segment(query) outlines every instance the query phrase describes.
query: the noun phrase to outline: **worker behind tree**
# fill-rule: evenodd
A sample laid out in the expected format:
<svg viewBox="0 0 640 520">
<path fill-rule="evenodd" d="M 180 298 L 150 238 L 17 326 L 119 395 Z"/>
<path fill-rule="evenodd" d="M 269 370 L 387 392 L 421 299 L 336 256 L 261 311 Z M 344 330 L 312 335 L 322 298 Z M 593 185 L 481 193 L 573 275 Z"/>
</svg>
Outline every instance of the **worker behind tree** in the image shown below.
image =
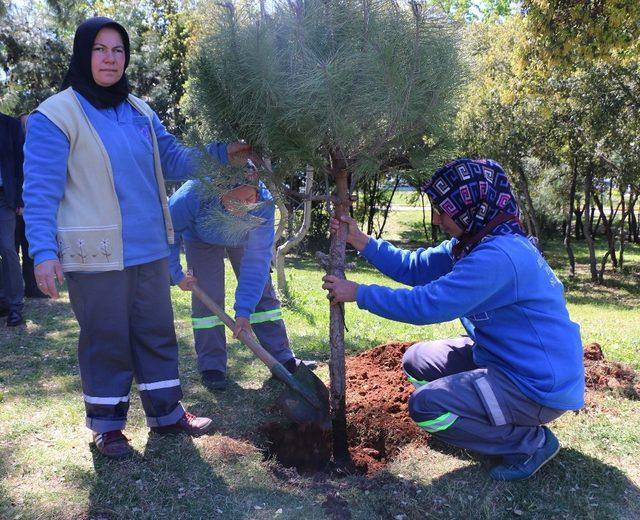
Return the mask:
<svg viewBox="0 0 640 520">
<path fill-rule="evenodd" d="M 431 202 L 433 221 L 453 237 L 436 247 L 411 252 L 398 249 L 383 240 L 375 240 L 362 233 L 353 218 L 342 218 L 348 225 L 347 241 L 370 263 L 387 276 L 411 287 L 394 289 L 375 285 L 361 285 L 327 275 L 323 287 L 329 291 L 333 303 L 357 301 L 358 307 L 388 319 L 421 325 L 445 322 L 459 317 L 468 335 L 453 339 L 417 343 L 407 350 L 403 359 L 403 368 L 408 378 L 417 388 L 409 400 L 409 414 L 420 427 L 450 444 L 484 454 L 500 456 L 502 461 L 489 472 L 495 480 L 521 480 L 529 477 L 559 452 L 559 441 L 545 425 L 568 411 L 582 408 L 584 400 L 584 374 L 579 326 L 570 320 L 561 283 L 526 234 L 518 219 L 520 212 L 506 175 L 498 163 L 490 160 L 459 159 L 439 169 L 423 188 Z M 340 224 L 333 218 L 331 225 L 334 233 Z"/>
<path fill-rule="evenodd" d="M 182 185 L 170 199 L 169 204 L 176 240 L 171 248 L 170 271 L 172 282 L 187 292 L 196 282 L 220 307 L 224 308 L 225 290 L 225 273 L 224 258 L 227 254 L 238 282 L 234 304 L 236 327 L 234 338 L 243 330 L 249 332 L 253 329 L 261 345 L 293 374 L 300 361 L 296 359 L 290 348 L 280 303 L 275 293 L 270 274 L 270 266 L 274 241 L 274 224 L 275 208 L 271 194 L 261 182 L 242 183 L 217 196 L 206 191 L 205 180 L 192 180 Z M 192 294 L 192 320 L 198 363 L 203 385 L 211 390 L 224 390 L 227 385 L 227 360 L 225 326 L 219 318 L 212 315 L 205 305 Z M 182 237 L 188 268 L 186 274 L 180 264 L 180 241 Z M 247 178 L 256 178 L 248 172 Z M 251 161 L 248 168 L 255 169 Z"/>
</svg>

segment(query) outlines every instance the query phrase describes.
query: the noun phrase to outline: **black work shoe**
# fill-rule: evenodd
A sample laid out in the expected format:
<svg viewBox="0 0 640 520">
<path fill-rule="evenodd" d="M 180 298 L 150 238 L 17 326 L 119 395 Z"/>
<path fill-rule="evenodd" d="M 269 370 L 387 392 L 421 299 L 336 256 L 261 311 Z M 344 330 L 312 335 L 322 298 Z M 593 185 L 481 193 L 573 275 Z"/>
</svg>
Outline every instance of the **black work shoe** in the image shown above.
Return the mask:
<svg viewBox="0 0 640 520">
<path fill-rule="evenodd" d="M 120 459 L 130 457 L 134 452 L 126 436 L 119 430 L 102 433 L 93 432 L 93 439 L 97 450 L 103 455 L 109 458 L 116 459 Z"/>
<path fill-rule="evenodd" d="M 18 326 L 24 324 L 23 316 L 22 315 L 20 311 L 15 310 L 11 310 L 8 314 L 7 321 L 7 327 L 13 327 Z"/>
<path fill-rule="evenodd" d="M 37 288 L 36 288 L 29 291 L 25 291 L 25 296 L 26 298 L 35 299 L 45 299 L 50 298 L 49 296 L 41 291 Z"/>
<path fill-rule="evenodd" d="M 209 431 L 213 428 L 213 423 L 210 418 L 202 417 L 198 417 L 190 413 L 185 411 L 182 417 L 176 423 L 172 425 L 154 427 L 150 428 L 152 432 L 158 434 L 174 434 L 185 433 L 188 435 L 195 437 L 201 436 Z"/>
<path fill-rule="evenodd" d="M 292 358 L 282 364 L 291 374 L 295 373 L 295 372 L 300 364 L 304 364 L 308 368 L 311 370 L 315 370 L 317 367 L 317 362 L 310 360 L 301 360 L 297 358 Z"/>
<path fill-rule="evenodd" d="M 222 391 L 226 390 L 227 386 L 227 382 L 226 375 L 224 372 L 217 370 L 206 370 L 201 373 L 202 383 L 207 389 L 217 391 Z"/>
</svg>

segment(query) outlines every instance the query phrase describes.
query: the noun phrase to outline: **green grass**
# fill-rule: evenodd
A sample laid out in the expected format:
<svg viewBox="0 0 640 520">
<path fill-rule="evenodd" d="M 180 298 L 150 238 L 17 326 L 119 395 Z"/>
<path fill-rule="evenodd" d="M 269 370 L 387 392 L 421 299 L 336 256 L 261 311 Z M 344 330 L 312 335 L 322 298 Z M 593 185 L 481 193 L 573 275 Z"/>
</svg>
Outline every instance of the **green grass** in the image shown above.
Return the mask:
<svg viewBox="0 0 640 520">
<path fill-rule="evenodd" d="M 415 191 L 397 191 L 394 195 L 393 201 L 393 205 L 421 207 L 421 201 L 419 193 Z"/>
<path fill-rule="evenodd" d="M 542 518 L 640 518 L 640 402 L 603 394 L 599 407 L 563 416 L 554 426 L 563 447 L 559 456 L 533 480 L 517 484 L 494 483 L 486 476 L 485 462 L 460 451 L 411 445 L 386 469 L 373 478 L 354 476 L 339 478 L 301 476 L 264 459 L 258 448 L 262 441 L 259 426 L 269 419 L 277 384 L 268 381 L 268 371 L 235 341 L 229 341 L 231 388 L 223 394 L 208 394 L 199 383 L 189 317 L 189 295 L 173 288 L 185 405 L 191 410 L 215 418 L 216 434 L 198 439 L 148 437 L 135 389 L 127 432 L 138 454 L 133 460 L 121 462 L 104 461 L 89 447 L 90 433 L 85 429 L 76 355 L 77 327 L 64 292 L 60 301 L 29 301 L 26 310 L 28 324 L 23 330 L 0 329 L 0 519 L 32 519 L 331 518 Z M 551 243 L 546 250 L 550 260 L 565 285 L 572 318 L 581 325 L 583 341 L 600 341 L 608 358 L 624 361 L 639 369 L 640 247 L 629 248 L 625 273 L 608 273 L 604 287 L 587 283 L 587 272 L 581 265 L 577 281 L 569 278 L 561 244 Z M 287 271 L 293 296 L 284 312 L 291 342 L 298 355 L 322 361 L 318 374 L 327 380 L 328 318 L 327 300 L 320 286 L 321 272 L 311 259 L 290 260 Z M 381 319 L 347 306 L 347 349 L 351 354 L 390 340 L 412 340 L 447 337 L 463 331 L 456 322 L 421 328 Z M 419 241 L 420 211 L 394 213 L 387 235 L 404 244 Z M 360 261 L 348 277 L 366 283 L 389 283 Z M 234 283 L 230 274 L 227 281 L 228 303 L 232 302 Z M 585 261 L 587 252 L 580 245 L 577 250 L 579 263 Z"/>
</svg>

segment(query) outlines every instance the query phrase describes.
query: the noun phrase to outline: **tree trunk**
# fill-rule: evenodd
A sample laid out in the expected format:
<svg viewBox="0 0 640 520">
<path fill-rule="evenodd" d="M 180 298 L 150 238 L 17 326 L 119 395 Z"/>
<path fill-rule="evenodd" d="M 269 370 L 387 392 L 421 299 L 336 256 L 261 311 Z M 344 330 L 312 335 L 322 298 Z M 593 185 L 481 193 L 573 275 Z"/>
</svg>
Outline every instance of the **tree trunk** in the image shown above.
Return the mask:
<svg viewBox="0 0 640 520">
<path fill-rule="evenodd" d="M 636 192 L 635 195 L 632 189 L 632 198 L 629 205 L 629 240 L 635 243 L 640 243 L 640 235 L 638 227 L 638 219 L 635 212 L 635 205 L 640 195 L 640 192 Z"/>
<path fill-rule="evenodd" d="M 431 219 L 431 226 L 430 224 L 431 230 L 431 241 L 433 245 L 437 244 L 437 243 L 439 239 L 439 229 L 438 225 L 433 224 L 433 219 Z"/>
<path fill-rule="evenodd" d="M 371 179 L 371 184 L 369 193 L 368 206 L 365 208 L 367 213 L 367 235 L 371 236 L 374 232 L 374 221 L 377 208 L 377 202 L 379 190 L 378 181 L 378 175 L 374 175 Z"/>
<path fill-rule="evenodd" d="M 600 213 L 600 216 L 604 225 L 606 240 L 607 238 L 608 250 L 609 255 L 605 255 L 605 259 L 609 256 L 611 257 L 614 270 L 617 268 L 617 260 L 615 252 L 615 242 L 612 223 L 613 219 L 613 214 L 607 218 L 601 199 L 595 191 L 593 193 L 593 197 Z M 604 269 L 604 264 L 601 268 Z"/>
<path fill-rule="evenodd" d="M 591 227 L 591 221 L 588 217 L 590 214 L 590 202 L 593 180 L 592 171 L 588 169 L 585 181 L 584 192 L 585 201 L 583 210 L 584 214 L 584 218 L 582 218 L 582 223 L 583 231 L 589 252 L 589 259 L 591 278 L 591 282 L 598 282 L 598 277 L 597 262 L 593 237 Z"/>
<path fill-rule="evenodd" d="M 627 217 L 626 213 L 625 196 L 626 195 L 625 190 L 621 185 L 619 188 L 621 199 L 621 216 L 619 228 L 620 245 L 619 258 L 619 266 L 622 271 L 624 261 L 625 243 L 625 233 L 624 229 L 625 221 Z"/>
<path fill-rule="evenodd" d="M 612 232 L 612 240 L 613 244 L 612 255 L 612 261 L 614 270 L 618 268 L 618 264 L 615 246 L 615 218 L 622 203 L 619 203 L 617 208 L 614 211 L 613 206 L 613 200 L 612 196 L 613 188 L 613 182 L 611 182 L 609 186 L 609 195 L 608 197 L 610 214 L 609 212 L 609 220 Z M 624 217 L 624 211 L 623 213 L 623 219 Z"/>
<path fill-rule="evenodd" d="M 429 242 L 429 233 L 427 228 L 426 217 L 425 197 L 423 191 L 419 191 L 420 195 L 422 208 L 422 223 L 425 236 L 425 242 Z"/>
<path fill-rule="evenodd" d="M 575 258 L 571 242 L 572 235 L 571 231 L 572 219 L 574 211 L 574 207 L 577 181 L 577 166 L 574 160 L 572 167 L 572 174 L 569 198 L 569 205 L 565 230 L 564 243 L 567 253 L 569 261 L 569 277 L 575 277 Z"/>
<path fill-rule="evenodd" d="M 603 256 L 600 269 L 598 276 L 598 283 L 601 284 L 604 282 L 604 273 L 606 266 L 607 260 L 610 255 L 610 250 L 608 250 Z"/>
<path fill-rule="evenodd" d="M 591 231 L 591 236 L 593 237 L 597 236 L 597 231 L 598 231 L 601 219 L 601 215 L 599 212 L 599 216 L 598 221 L 597 220 L 595 227 L 594 225 L 595 211 L 595 207 L 591 206 L 589 212 L 585 213 L 585 217 L 588 213 L 590 222 L 589 228 Z"/>
<path fill-rule="evenodd" d="M 396 191 L 400 181 L 400 176 L 401 175 L 397 174 L 392 192 L 388 202 L 385 207 L 383 211 L 383 220 L 378 232 L 376 234 L 376 238 L 379 239 L 382 235 L 385 226 L 387 221 L 389 211 Z"/>
<path fill-rule="evenodd" d="M 583 221 L 582 217 L 584 213 L 584 207 L 580 209 L 579 203 L 574 212 L 576 217 L 575 234 L 575 239 L 579 240 L 584 237 L 582 233 L 583 229 Z"/>
<path fill-rule="evenodd" d="M 346 378 L 344 332 L 344 305 L 330 305 L 330 390 L 331 412 L 333 432 L 333 451 L 334 461 L 340 465 L 347 465 L 350 461 L 350 455 L 348 449 L 346 421 Z M 331 150 L 331 160 L 332 174 L 335 180 L 337 201 L 334 206 L 335 217 L 339 220 L 343 216 L 348 216 L 350 203 L 347 164 L 340 150 Z M 345 279 L 345 250 L 348 227 L 347 223 L 341 223 L 338 232 L 332 235 L 329 254 L 328 274 Z"/>
<path fill-rule="evenodd" d="M 538 240 L 537 246 L 542 252 L 543 247 L 539 223 L 535 214 L 534 207 L 529 188 L 527 179 L 523 169 L 517 166 L 517 170 L 520 181 L 520 185 L 522 193 L 524 196 L 526 204 L 526 209 L 529 220 L 532 227 L 532 232 Z"/>
<path fill-rule="evenodd" d="M 275 232 L 273 244 L 272 257 L 272 266 L 276 267 L 276 254 L 279 240 L 283 237 L 289 218 L 289 211 L 281 197 L 275 197 L 275 187 L 271 181 L 268 186 L 269 189 L 274 196 L 276 206 L 279 212 L 279 218 L 278 225 Z"/>
<path fill-rule="evenodd" d="M 299 230 L 294 234 L 289 235 L 287 241 L 277 248 L 275 256 L 275 267 L 277 275 L 277 285 L 279 293 L 283 295 L 288 295 L 288 290 L 285 272 L 285 262 L 286 254 L 304 239 L 311 225 L 312 205 L 311 199 L 304 201 L 303 208 L 303 221 Z M 307 166 L 306 172 L 305 195 L 311 196 L 314 176 L 314 171 L 311 166 Z"/>
</svg>

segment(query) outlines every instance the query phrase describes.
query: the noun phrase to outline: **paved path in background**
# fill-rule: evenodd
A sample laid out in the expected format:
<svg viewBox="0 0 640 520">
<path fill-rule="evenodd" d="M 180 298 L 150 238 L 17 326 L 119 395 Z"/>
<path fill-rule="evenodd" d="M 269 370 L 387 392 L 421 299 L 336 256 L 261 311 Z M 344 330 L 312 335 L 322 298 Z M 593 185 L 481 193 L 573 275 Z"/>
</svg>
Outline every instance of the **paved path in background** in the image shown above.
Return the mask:
<svg viewBox="0 0 640 520">
<path fill-rule="evenodd" d="M 418 211 L 422 212 L 422 207 L 420 206 L 397 205 L 391 205 L 390 210 L 391 211 Z M 430 212 L 430 206 L 426 206 L 427 213 L 429 210 Z"/>
</svg>

